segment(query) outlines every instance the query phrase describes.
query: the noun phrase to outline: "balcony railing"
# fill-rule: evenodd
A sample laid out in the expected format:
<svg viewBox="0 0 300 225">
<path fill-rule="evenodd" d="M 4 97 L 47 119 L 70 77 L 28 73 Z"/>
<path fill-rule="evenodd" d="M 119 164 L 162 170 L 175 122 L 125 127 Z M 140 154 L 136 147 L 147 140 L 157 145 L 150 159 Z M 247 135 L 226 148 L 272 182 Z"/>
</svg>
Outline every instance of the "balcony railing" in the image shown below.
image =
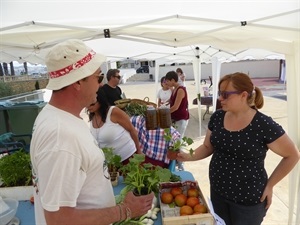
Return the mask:
<svg viewBox="0 0 300 225">
<path fill-rule="evenodd" d="M 18 75 L 12 76 L 8 75 L 10 76 L 4 75 L 6 76 L 0 76 L 0 82 L 13 82 L 18 81 L 35 80 L 44 79 L 48 79 L 48 73 L 44 74 L 34 75 Z"/>
</svg>

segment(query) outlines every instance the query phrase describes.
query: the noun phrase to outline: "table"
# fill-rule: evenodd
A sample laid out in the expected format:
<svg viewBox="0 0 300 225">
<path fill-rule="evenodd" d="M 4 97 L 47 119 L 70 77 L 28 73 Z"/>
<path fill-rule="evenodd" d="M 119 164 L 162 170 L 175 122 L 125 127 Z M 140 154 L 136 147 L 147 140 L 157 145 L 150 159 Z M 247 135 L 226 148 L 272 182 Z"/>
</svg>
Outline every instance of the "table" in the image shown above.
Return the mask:
<svg viewBox="0 0 300 225">
<path fill-rule="evenodd" d="M 143 149 L 143 153 L 148 157 L 154 160 L 165 163 L 165 164 L 169 164 L 170 160 L 167 157 L 167 151 L 172 142 L 168 141 L 165 140 L 164 135 L 164 129 L 160 128 L 153 130 L 147 130 L 146 127 L 146 121 L 145 117 L 141 116 L 133 116 L 130 118 L 131 122 L 137 131 L 140 144 L 140 148 Z M 176 140 L 180 138 L 180 134 L 175 128 L 171 126 L 171 130 L 172 140 Z M 150 162 L 154 165 L 160 165 L 158 164 L 157 164 Z"/>
<path fill-rule="evenodd" d="M 34 205 L 30 203 L 29 199 L 28 201 L 19 201 L 18 211 L 17 209 L 16 217 L 19 218 L 20 222 L 21 225 L 35 225 L 34 210 Z M 192 180 L 193 181 L 195 180 L 191 172 L 185 171 L 175 171 L 174 174 L 179 175 L 182 179 L 182 181 Z M 122 182 L 123 178 L 121 176 L 119 179 L 119 185 L 113 188 L 114 190 L 114 194 L 117 195 L 125 186 Z M 162 224 L 161 215 L 159 212 L 157 215 L 158 218 L 155 221 L 154 225 L 160 225 Z"/>
<path fill-rule="evenodd" d="M 209 106 L 210 108 L 213 104 L 213 96 L 211 95 L 209 96 L 202 96 L 200 102 L 201 105 L 205 105 L 206 106 L 206 110 L 203 116 L 203 121 L 204 119 L 206 114 L 209 114 Z M 221 109 L 222 107 L 219 99 L 217 99 L 216 106 L 216 110 Z M 193 100 L 193 104 L 195 105 L 199 104 L 197 102 L 197 98 Z"/>
<path fill-rule="evenodd" d="M 206 110 L 203 116 L 203 121 L 205 116 L 207 114 L 209 114 L 209 107 L 212 106 L 212 101 L 213 97 L 211 96 L 203 96 L 205 97 L 201 97 L 201 105 L 205 105 L 206 106 Z"/>
</svg>

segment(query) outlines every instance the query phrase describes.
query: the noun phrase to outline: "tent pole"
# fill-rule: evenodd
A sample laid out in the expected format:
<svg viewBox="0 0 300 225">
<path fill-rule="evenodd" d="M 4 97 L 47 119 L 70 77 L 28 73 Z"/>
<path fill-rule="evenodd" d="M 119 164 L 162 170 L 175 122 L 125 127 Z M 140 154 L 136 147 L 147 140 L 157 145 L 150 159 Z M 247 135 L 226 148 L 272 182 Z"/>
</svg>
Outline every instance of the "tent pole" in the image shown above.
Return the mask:
<svg viewBox="0 0 300 225">
<path fill-rule="evenodd" d="M 217 57 L 213 57 L 212 60 L 212 84 L 213 102 L 213 113 L 216 109 L 218 96 L 217 95 L 218 89 L 218 85 L 220 78 L 221 63 L 218 59 Z"/>
<path fill-rule="evenodd" d="M 294 54 L 286 55 L 286 65 L 287 87 L 287 101 L 288 135 L 300 150 L 300 129 L 300 107 L 299 100 L 300 92 L 299 88 L 300 82 L 300 70 L 299 66 L 300 56 L 299 50 L 300 46 L 300 42 L 298 41 L 293 43 L 294 45 Z M 289 175 L 289 215 L 288 224 L 299 224 L 300 222 L 300 167 L 299 162 Z M 297 222 L 293 223 L 294 207 L 296 204 L 296 221 Z"/>
<path fill-rule="evenodd" d="M 159 82 L 160 84 L 159 79 L 159 67 L 160 63 L 159 60 L 155 60 L 155 94 L 154 92 L 155 96 L 154 95 L 155 99 L 154 97 L 155 101 L 156 103 L 157 101 L 157 95 L 159 87 Z"/>
<path fill-rule="evenodd" d="M 201 96 L 200 89 L 201 71 L 201 62 L 199 53 L 199 49 L 200 48 L 196 47 L 196 55 L 194 60 L 193 61 L 193 66 L 195 82 L 197 93 L 197 99 L 199 123 L 199 137 L 201 137 L 201 132 L 202 124 L 201 117 L 202 119 L 201 112 Z"/>
</svg>

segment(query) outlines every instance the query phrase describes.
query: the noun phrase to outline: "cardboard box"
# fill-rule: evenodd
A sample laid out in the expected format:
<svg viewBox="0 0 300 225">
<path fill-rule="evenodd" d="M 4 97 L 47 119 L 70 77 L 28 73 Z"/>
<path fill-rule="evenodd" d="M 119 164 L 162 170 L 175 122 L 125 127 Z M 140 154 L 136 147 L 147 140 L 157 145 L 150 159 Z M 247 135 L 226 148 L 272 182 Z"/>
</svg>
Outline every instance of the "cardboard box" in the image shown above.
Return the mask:
<svg viewBox="0 0 300 225">
<path fill-rule="evenodd" d="M 183 193 L 187 196 L 187 190 L 192 187 L 197 188 L 199 192 L 199 199 L 201 204 L 205 205 L 208 211 L 207 213 L 191 215 L 187 216 L 180 216 L 180 207 L 176 206 L 172 208 L 167 204 L 162 203 L 160 198 L 159 200 L 160 204 L 162 221 L 163 225 L 214 225 L 215 223 L 214 219 L 212 215 L 209 210 L 209 209 L 202 192 L 197 182 L 191 181 L 187 181 L 183 182 L 172 182 L 160 183 L 160 192 L 159 196 L 164 192 L 170 192 L 171 188 L 174 187 L 180 187 L 183 189 Z"/>
</svg>

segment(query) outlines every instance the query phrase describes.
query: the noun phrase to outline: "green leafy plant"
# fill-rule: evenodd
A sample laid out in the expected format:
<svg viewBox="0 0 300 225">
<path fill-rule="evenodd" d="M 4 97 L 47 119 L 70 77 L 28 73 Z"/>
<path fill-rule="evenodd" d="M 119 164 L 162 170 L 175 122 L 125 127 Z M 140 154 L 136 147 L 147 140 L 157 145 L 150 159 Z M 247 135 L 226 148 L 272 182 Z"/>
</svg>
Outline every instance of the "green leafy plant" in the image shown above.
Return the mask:
<svg viewBox="0 0 300 225">
<path fill-rule="evenodd" d="M 0 82 L 0 98 L 3 97 L 9 96 L 13 94 L 13 90 L 11 86 L 10 86 L 6 83 L 4 83 Z"/>
<path fill-rule="evenodd" d="M 154 166 L 149 163 L 144 163 L 145 159 L 145 155 L 141 154 L 134 154 L 132 158 L 129 159 L 129 163 L 121 168 L 121 170 L 126 176 L 124 180 L 125 184 L 132 187 L 136 189 L 138 195 L 148 194 L 153 191 L 156 195 L 158 192 L 158 184 L 161 182 L 168 182 L 171 177 L 171 173 L 169 169 L 163 168 L 159 166 Z"/>
<path fill-rule="evenodd" d="M 171 132 L 171 128 L 165 128 L 164 131 L 164 138 L 166 141 L 171 143 L 171 144 L 168 150 L 173 152 L 180 151 L 180 149 L 184 149 L 188 150 L 191 155 L 195 152 L 194 151 L 192 148 L 188 149 L 187 147 L 194 143 L 194 141 L 190 138 L 185 136 L 180 139 L 174 140 L 173 140 Z"/>
<path fill-rule="evenodd" d="M 132 102 L 134 103 L 130 103 L 125 107 L 125 111 L 130 117 L 133 116 L 145 116 L 146 110 L 147 110 L 147 106 L 146 105 L 142 105 L 137 103 Z"/>
<path fill-rule="evenodd" d="M 113 150 L 115 149 L 109 147 L 105 147 L 101 149 L 104 153 L 106 162 L 108 167 L 108 171 L 114 173 L 114 172 L 118 172 L 118 170 L 122 165 L 121 160 L 121 156 L 114 154 Z"/>
<path fill-rule="evenodd" d="M 28 186 L 32 184 L 32 177 L 31 168 L 30 155 L 23 150 L 24 149 L 22 149 L 18 151 L 9 155 L 6 155 L 1 158 L 0 159 L 0 177 L 3 183 L 2 187 L 3 186 L 7 187 L 20 186 Z"/>
</svg>

